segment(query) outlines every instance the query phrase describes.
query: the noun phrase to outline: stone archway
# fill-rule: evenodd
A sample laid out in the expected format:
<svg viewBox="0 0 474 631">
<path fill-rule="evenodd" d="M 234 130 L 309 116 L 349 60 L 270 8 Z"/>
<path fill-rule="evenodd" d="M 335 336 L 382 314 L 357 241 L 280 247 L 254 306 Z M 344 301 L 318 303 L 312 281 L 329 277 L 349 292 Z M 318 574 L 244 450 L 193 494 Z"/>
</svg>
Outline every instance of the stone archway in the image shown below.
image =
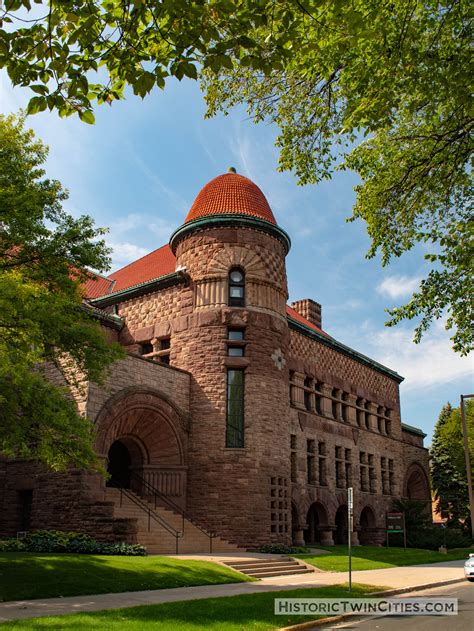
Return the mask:
<svg viewBox="0 0 474 631">
<path fill-rule="evenodd" d="M 139 471 L 143 469 L 144 461 L 144 454 L 142 449 L 135 439 L 129 436 L 125 436 L 114 441 L 110 446 L 107 457 L 107 471 L 110 476 L 106 486 L 119 486 L 123 488 L 135 488 L 139 485 L 133 483 L 133 471 Z"/>
<path fill-rule="evenodd" d="M 334 536 L 334 540 L 336 545 L 343 545 L 347 544 L 348 540 L 348 510 L 347 505 L 340 505 L 336 512 L 335 518 L 336 530 Z"/>
<path fill-rule="evenodd" d="M 406 472 L 404 484 L 404 495 L 406 498 L 414 500 L 429 501 L 431 496 L 428 478 L 422 466 L 417 463 L 412 463 Z"/>
<path fill-rule="evenodd" d="M 328 528 L 328 516 L 326 508 L 319 502 L 313 502 L 309 508 L 306 516 L 307 526 L 304 535 L 305 544 L 319 544 L 326 543 L 326 537 L 322 534 L 327 532 Z"/>
<path fill-rule="evenodd" d="M 359 540 L 361 545 L 375 545 L 375 534 L 379 532 L 376 526 L 376 520 L 374 512 L 370 506 L 365 506 L 362 510 L 360 514 L 359 522 L 360 528 L 358 534 Z"/>
<path fill-rule="evenodd" d="M 97 429 L 96 450 L 109 460 L 111 454 L 116 472 L 126 486 L 144 495 L 152 494 L 151 489 L 155 489 L 184 505 L 186 485 L 186 434 L 182 420 L 178 412 L 169 402 L 153 391 L 141 391 L 127 389 L 115 396 L 103 407 L 96 420 Z"/>
</svg>

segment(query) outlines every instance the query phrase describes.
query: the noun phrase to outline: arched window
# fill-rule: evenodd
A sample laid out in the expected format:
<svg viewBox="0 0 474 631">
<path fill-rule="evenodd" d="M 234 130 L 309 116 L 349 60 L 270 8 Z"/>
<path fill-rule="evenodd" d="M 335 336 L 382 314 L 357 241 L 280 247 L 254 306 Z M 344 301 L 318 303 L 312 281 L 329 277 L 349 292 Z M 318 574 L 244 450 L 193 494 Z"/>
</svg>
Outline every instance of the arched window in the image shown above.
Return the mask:
<svg viewBox="0 0 474 631">
<path fill-rule="evenodd" d="M 228 302 L 229 306 L 237 307 L 241 307 L 245 306 L 245 276 L 243 271 L 239 268 L 232 268 L 229 273 L 229 298 Z"/>
</svg>

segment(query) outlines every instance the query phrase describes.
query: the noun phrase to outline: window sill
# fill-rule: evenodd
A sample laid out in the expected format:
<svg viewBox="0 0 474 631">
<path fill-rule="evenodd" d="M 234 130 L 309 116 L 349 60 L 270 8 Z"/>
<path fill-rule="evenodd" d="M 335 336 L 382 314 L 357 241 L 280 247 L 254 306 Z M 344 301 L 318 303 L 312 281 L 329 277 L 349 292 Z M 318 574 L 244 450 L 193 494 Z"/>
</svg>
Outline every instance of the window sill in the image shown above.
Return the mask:
<svg viewBox="0 0 474 631">
<path fill-rule="evenodd" d="M 224 363 L 227 368 L 241 369 L 245 369 L 250 363 L 249 359 L 244 357 L 226 357 Z"/>
</svg>

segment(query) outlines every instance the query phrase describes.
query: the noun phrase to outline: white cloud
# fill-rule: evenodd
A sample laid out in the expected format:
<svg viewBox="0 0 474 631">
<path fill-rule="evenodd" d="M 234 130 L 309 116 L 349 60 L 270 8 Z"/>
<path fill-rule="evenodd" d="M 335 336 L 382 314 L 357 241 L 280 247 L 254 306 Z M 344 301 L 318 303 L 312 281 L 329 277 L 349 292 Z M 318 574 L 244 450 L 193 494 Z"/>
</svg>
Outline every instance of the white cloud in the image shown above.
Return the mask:
<svg viewBox="0 0 474 631">
<path fill-rule="evenodd" d="M 177 226 L 175 223 L 172 223 L 160 217 L 145 213 L 130 213 L 114 222 L 110 229 L 111 240 L 118 240 L 124 235 L 128 235 L 128 239 L 135 231 L 143 232 L 144 227 L 147 233 L 151 233 L 157 237 L 159 242 L 158 248 L 166 243 Z"/>
<path fill-rule="evenodd" d="M 112 269 L 115 270 L 127 264 L 144 256 L 149 253 L 149 249 L 144 248 L 131 243 L 126 242 L 124 243 L 108 243 L 113 250 L 112 258 L 113 262 Z"/>
<path fill-rule="evenodd" d="M 409 296 L 418 289 L 421 278 L 419 277 L 412 277 L 400 275 L 387 276 L 377 287 L 377 292 L 382 295 L 387 296 L 393 299 L 397 299 Z"/>
<path fill-rule="evenodd" d="M 419 344 L 413 344 L 413 330 L 406 327 L 373 331 L 370 335 L 372 351 L 371 355 L 381 363 L 395 370 L 406 378 L 401 387 L 406 392 L 422 388 L 441 386 L 454 381 L 472 376 L 474 367 L 472 357 L 462 357 L 454 353 L 448 331 L 444 330 L 444 322 L 440 320 L 432 325 L 431 329 L 426 333 Z"/>
</svg>

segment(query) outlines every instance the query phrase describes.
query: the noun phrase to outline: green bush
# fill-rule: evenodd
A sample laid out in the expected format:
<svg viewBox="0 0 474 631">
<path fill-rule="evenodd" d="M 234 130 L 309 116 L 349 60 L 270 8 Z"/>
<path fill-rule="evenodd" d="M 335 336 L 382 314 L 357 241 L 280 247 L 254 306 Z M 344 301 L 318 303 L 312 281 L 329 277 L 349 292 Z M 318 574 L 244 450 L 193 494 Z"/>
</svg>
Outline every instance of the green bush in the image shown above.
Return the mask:
<svg viewBox="0 0 474 631">
<path fill-rule="evenodd" d="M 50 530 L 40 530 L 29 533 L 23 540 L 19 541 L 12 539 L 0 540 L 0 551 L 21 551 L 41 553 L 67 553 L 113 555 L 130 556 L 143 556 L 147 555 L 145 547 L 138 544 L 98 542 L 85 533 Z"/>
<path fill-rule="evenodd" d="M 469 547 L 471 543 L 470 537 L 465 535 L 462 531 L 453 529 L 445 528 L 432 527 L 426 528 L 413 529 L 407 532 L 407 547 L 436 550 L 442 545 L 446 545 L 448 549 L 453 548 L 458 548 Z M 403 546 L 403 535 L 399 533 L 390 535 L 389 546 Z"/>
<path fill-rule="evenodd" d="M 18 552 L 25 551 L 25 545 L 22 540 L 14 539 L 16 538 L 10 538 L 8 539 L 0 540 L 0 552 Z"/>
</svg>

